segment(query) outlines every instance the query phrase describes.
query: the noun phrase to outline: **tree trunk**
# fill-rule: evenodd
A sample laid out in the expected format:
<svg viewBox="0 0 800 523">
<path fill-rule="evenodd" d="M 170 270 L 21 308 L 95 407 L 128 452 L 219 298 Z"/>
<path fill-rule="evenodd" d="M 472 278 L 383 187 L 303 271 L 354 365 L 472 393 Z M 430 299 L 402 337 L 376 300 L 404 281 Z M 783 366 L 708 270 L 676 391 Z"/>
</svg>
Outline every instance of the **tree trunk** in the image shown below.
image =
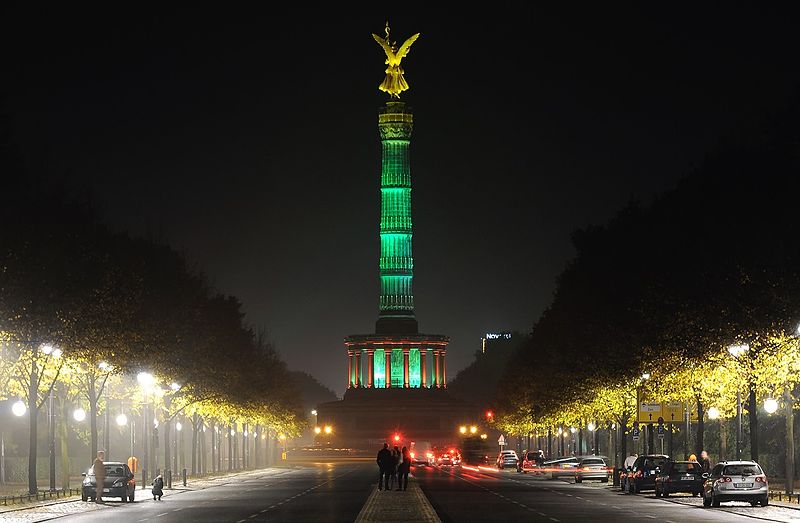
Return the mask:
<svg viewBox="0 0 800 523">
<path fill-rule="evenodd" d="M 719 420 L 720 446 L 719 444 L 719 460 L 722 461 L 727 459 L 727 425 L 724 418 L 720 417 Z"/>
<path fill-rule="evenodd" d="M 753 383 L 751 383 L 749 389 L 748 409 L 749 417 L 750 436 L 751 448 L 751 454 L 750 459 L 757 462 L 759 461 L 758 440 L 758 435 L 759 431 L 758 424 L 758 410 L 756 400 L 755 387 Z"/>
<path fill-rule="evenodd" d="M 210 440 L 211 444 L 211 472 L 217 472 L 216 451 L 216 442 L 218 438 L 216 435 L 216 424 L 213 420 L 209 425 L 209 429 L 211 436 Z"/>
<path fill-rule="evenodd" d="M 168 417 L 163 424 L 164 452 L 164 456 L 165 470 L 172 467 L 171 454 L 171 448 L 172 444 L 170 436 L 171 436 L 171 421 Z M 167 479 L 166 473 L 164 477 L 166 481 Z M 176 473 L 173 469 L 173 475 Z"/>
<path fill-rule="evenodd" d="M 227 460 L 228 464 L 227 468 L 230 472 L 233 468 L 233 443 L 234 437 L 231 433 L 233 425 L 232 423 L 228 428 L 227 438 L 228 442 L 228 447 Z"/>
<path fill-rule="evenodd" d="M 60 423 L 58 425 L 59 429 L 61 473 L 61 485 L 62 489 L 67 490 L 70 488 L 70 474 L 69 461 L 68 438 L 67 422 L 69 414 L 69 404 L 62 396 L 60 405 L 62 414 Z"/>
<path fill-rule="evenodd" d="M 698 398 L 697 403 L 697 407 L 698 421 L 696 439 L 696 451 L 695 453 L 698 459 L 700 459 L 701 454 L 704 449 L 704 407 L 701 401 Z"/>
<path fill-rule="evenodd" d="M 197 451 L 198 439 L 198 414 L 195 412 L 192 417 L 192 446 L 191 469 L 191 475 L 194 476 L 197 474 L 198 466 L 197 459 L 198 449 Z"/>
<path fill-rule="evenodd" d="M 94 460 L 97 455 L 98 447 L 97 413 L 97 407 L 96 384 L 94 375 L 90 373 L 88 380 L 88 394 L 90 421 L 90 431 L 91 447 L 90 460 Z"/>
<path fill-rule="evenodd" d="M 32 361 L 31 371 L 28 394 L 29 434 L 28 478 L 29 494 L 35 494 L 38 492 L 37 479 L 37 446 L 38 396 L 39 380 L 38 371 L 34 357 Z"/>
<path fill-rule="evenodd" d="M 785 481 L 787 494 L 793 494 L 794 490 L 795 466 L 794 426 L 793 405 L 793 400 L 791 387 L 787 385 L 784 392 L 786 420 L 786 455 L 785 459 L 786 477 Z"/>
<path fill-rule="evenodd" d="M 254 439 L 255 443 L 254 446 L 253 465 L 257 470 L 260 466 L 260 454 L 259 450 L 260 448 L 259 441 L 259 437 L 261 437 L 261 430 L 260 425 L 257 424 L 255 427 L 255 434 Z"/>
</svg>

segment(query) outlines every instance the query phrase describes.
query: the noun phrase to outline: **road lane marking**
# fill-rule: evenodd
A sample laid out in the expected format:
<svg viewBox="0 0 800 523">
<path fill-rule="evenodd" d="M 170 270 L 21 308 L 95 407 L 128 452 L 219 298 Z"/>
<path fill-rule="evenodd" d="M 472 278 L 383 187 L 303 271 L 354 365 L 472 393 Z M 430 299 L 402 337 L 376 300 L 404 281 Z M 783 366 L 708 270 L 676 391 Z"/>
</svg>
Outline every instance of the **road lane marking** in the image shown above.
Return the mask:
<svg viewBox="0 0 800 523">
<path fill-rule="evenodd" d="M 172 510 L 174 511 L 172 512 L 176 512 L 182 510 L 183 510 L 184 507 L 180 507 Z"/>
<path fill-rule="evenodd" d="M 168 512 L 164 512 L 164 513 L 156 515 L 155 517 L 160 517 L 168 514 Z"/>
<path fill-rule="evenodd" d="M 549 518 L 549 519 L 555 522 L 559 522 L 560 520 L 556 518 L 552 517 Z"/>
</svg>

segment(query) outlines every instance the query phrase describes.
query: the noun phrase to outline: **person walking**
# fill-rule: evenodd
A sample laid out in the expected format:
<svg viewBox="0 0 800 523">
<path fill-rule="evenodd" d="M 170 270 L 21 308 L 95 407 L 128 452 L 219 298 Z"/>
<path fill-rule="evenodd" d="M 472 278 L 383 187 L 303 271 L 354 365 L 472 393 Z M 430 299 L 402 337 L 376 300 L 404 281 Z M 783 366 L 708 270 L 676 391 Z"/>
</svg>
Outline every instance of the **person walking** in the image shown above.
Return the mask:
<svg viewBox="0 0 800 523">
<path fill-rule="evenodd" d="M 97 456 L 93 463 L 93 471 L 96 483 L 96 490 L 95 503 L 101 503 L 105 477 L 104 451 L 98 451 Z"/>
<path fill-rule="evenodd" d="M 407 489 L 408 481 L 408 476 L 410 471 L 411 461 L 411 457 L 410 452 L 407 447 L 403 446 L 401 454 L 401 461 L 398 467 L 399 482 L 397 490 L 401 490 L 405 491 Z"/>
<path fill-rule="evenodd" d="M 708 454 L 706 450 L 701 450 L 701 456 L 700 463 L 703 473 L 710 473 L 712 468 L 710 459 Z"/>
<path fill-rule="evenodd" d="M 388 448 L 388 443 L 384 443 L 383 447 L 377 454 L 376 462 L 379 467 L 379 476 L 378 489 L 382 490 L 383 488 L 390 489 L 389 483 L 390 477 L 390 469 L 393 465 L 393 459 L 391 451 Z"/>
<path fill-rule="evenodd" d="M 163 488 L 164 484 L 162 475 L 159 473 L 153 481 L 152 486 L 152 490 L 151 490 L 154 500 L 161 500 L 163 493 Z"/>
</svg>

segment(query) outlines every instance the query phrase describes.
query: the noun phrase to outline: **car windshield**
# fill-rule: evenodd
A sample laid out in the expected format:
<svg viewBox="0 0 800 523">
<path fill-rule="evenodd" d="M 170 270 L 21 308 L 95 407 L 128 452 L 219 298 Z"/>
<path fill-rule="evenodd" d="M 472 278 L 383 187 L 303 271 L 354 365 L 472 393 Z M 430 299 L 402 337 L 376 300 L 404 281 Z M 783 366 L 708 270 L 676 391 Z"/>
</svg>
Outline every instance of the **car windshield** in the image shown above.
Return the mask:
<svg viewBox="0 0 800 523">
<path fill-rule="evenodd" d="M 698 464 L 692 463 L 674 463 L 672 470 L 673 473 L 682 474 L 699 474 L 702 472 L 701 468 Z"/>
<path fill-rule="evenodd" d="M 762 470 L 760 468 L 757 464 L 742 464 L 738 465 L 728 465 L 724 467 L 723 475 L 730 476 L 740 476 L 762 474 Z"/>
<path fill-rule="evenodd" d="M 647 469 L 653 469 L 657 467 L 663 467 L 667 460 L 667 458 L 645 458 L 642 468 Z"/>
<path fill-rule="evenodd" d="M 581 461 L 582 466 L 583 465 L 605 465 L 605 463 L 602 459 L 596 458 L 592 459 L 586 459 Z"/>
<path fill-rule="evenodd" d="M 126 475 L 124 465 L 106 464 L 104 466 L 106 476 L 116 476 L 123 477 Z M 94 476 L 94 471 L 93 467 L 89 467 L 87 475 Z"/>
</svg>

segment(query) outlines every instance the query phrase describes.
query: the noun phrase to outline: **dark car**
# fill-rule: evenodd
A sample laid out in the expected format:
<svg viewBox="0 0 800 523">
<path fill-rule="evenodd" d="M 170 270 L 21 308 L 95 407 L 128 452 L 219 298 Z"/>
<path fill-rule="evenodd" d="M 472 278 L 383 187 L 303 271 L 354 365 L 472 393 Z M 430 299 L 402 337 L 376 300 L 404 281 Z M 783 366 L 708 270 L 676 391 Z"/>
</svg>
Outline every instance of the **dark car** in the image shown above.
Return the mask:
<svg viewBox="0 0 800 523">
<path fill-rule="evenodd" d="M 638 456 L 633 465 L 625 477 L 626 489 L 629 493 L 634 494 L 644 490 L 655 490 L 655 479 L 658 473 L 670 459 L 668 455 L 656 455 L 646 455 Z"/>
<path fill-rule="evenodd" d="M 685 461 L 667 461 L 655 477 L 655 497 L 667 497 L 671 494 L 681 492 L 690 493 L 694 496 L 698 496 L 702 492 L 704 479 L 701 465 L 697 462 Z"/>
<path fill-rule="evenodd" d="M 124 501 L 133 502 L 134 500 L 136 486 L 133 474 L 127 464 L 119 462 L 104 462 L 105 475 L 102 493 L 103 497 L 119 497 Z M 86 501 L 90 499 L 94 501 L 96 497 L 96 480 L 92 466 L 83 474 L 84 478 L 82 484 L 82 500 Z"/>
</svg>

